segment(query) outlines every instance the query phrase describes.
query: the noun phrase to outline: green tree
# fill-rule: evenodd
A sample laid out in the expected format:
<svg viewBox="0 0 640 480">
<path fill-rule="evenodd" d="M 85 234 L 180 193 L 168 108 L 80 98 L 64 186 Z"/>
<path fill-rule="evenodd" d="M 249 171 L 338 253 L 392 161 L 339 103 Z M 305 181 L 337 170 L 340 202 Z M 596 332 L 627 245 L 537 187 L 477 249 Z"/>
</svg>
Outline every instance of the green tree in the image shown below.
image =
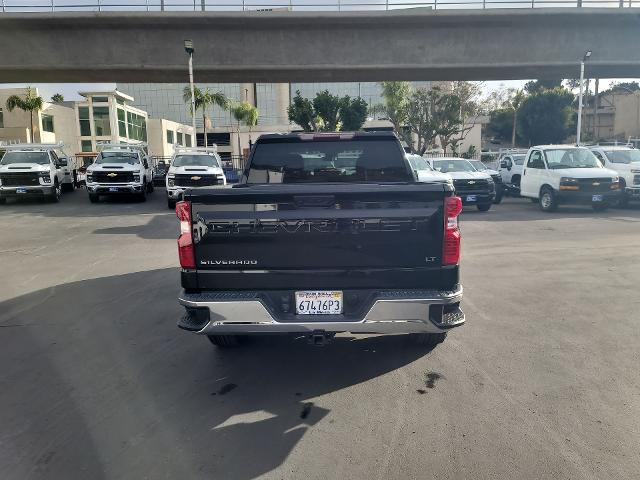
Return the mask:
<svg viewBox="0 0 640 480">
<path fill-rule="evenodd" d="M 532 94 L 540 92 L 544 90 L 553 89 L 558 87 L 562 87 L 562 79 L 539 79 L 527 82 L 524 86 L 525 93 Z"/>
<path fill-rule="evenodd" d="M 512 96 L 509 101 L 509 105 L 513 113 L 513 115 L 511 141 L 512 146 L 515 147 L 517 138 L 517 125 L 518 113 L 520 109 L 526 98 L 526 96 L 523 90 L 516 90 Z"/>
<path fill-rule="evenodd" d="M 407 145 L 412 145 L 411 133 L 403 127 L 407 124 L 408 105 L 412 91 L 411 85 L 407 82 L 392 81 L 380 82 L 384 104 L 373 106 L 369 113 L 376 115 L 382 115 L 391 122 L 397 135 L 407 143 Z"/>
<path fill-rule="evenodd" d="M 436 113 L 436 121 L 438 124 L 438 134 L 441 146 L 446 152 L 449 146 L 455 154 L 459 145 L 465 137 L 465 133 L 468 133 L 471 127 L 465 126 L 464 120 L 460 113 L 462 108 L 461 99 L 457 96 L 453 94 L 443 94 L 439 101 L 439 107 Z"/>
<path fill-rule="evenodd" d="M 316 94 L 316 95 L 312 102 L 315 115 L 323 120 L 323 124 L 321 130 L 326 131 L 339 131 L 339 121 L 340 99 L 338 96 L 331 94 L 328 90 L 324 90 Z"/>
<path fill-rule="evenodd" d="M 366 120 L 368 107 L 366 101 L 359 97 L 352 99 L 348 96 L 340 98 L 339 116 L 341 123 L 341 129 L 347 131 L 357 131 L 361 129 Z"/>
<path fill-rule="evenodd" d="M 229 101 L 225 95 L 221 92 L 212 92 L 208 89 L 204 89 L 204 90 L 194 86 L 194 92 L 195 110 L 202 110 L 204 141 L 204 146 L 207 147 L 207 137 L 206 114 L 207 108 L 216 105 L 226 111 L 229 107 Z M 191 109 L 191 87 L 188 85 L 183 88 L 183 101 L 189 105 L 189 109 L 192 114 Z"/>
<path fill-rule="evenodd" d="M 251 144 L 251 130 L 257 123 L 259 115 L 259 111 L 255 106 L 248 102 L 240 102 L 231 105 L 229 109 L 234 120 L 236 120 L 236 129 L 239 155 L 241 155 L 240 128 L 241 124 L 243 124 L 249 128 L 249 141 Z"/>
<path fill-rule="evenodd" d="M 16 108 L 30 113 L 31 141 L 34 142 L 35 130 L 33 113 L 42 110 L 44 101 L 41 96 L 35 95 L 35 91 L 30 87 L 27 87 L 27 92 L 24 98 L 18 95 L 12 95 L 7 98 L 6 103 L 6 107 L 9 112 L 11 112 Z"/>
<path fill-rule="evenodd" d="M 58 92 L 51 97 L 51 101 L 54 103 L 63 103 L 64 101 L 64 96 Z"/>
<path fill-rule="evenodd" d="M 307 132 L 311 132 L 315 130 L 315 117 L 316 117 L 313 104 L 310 100 L 302 97 L 300 91 L 298 90 L 287 110 L 289 120 L 297 124 Z"/>
<path fill-rule="evenodd" d="M 519 110 L 520 124 L 518 129 L 524 140 L 531 144 L 545 144 L 562 142 L 572 130 L 573 108 L 574 95 L 564 87 L 556 87 L 552 89 L 542 89 L 527 97 Z"/>
<path fill-rule="evenodd" d="M 416 145 L 414 142 L 409 143 L 413 153 L 421 155 L 431 146 L 440 132 L 440 120 L 438 112 L 437 112 L 442 95 L 439 89 L 418 89 L 412 93 L 407 106 L 407 124 L 410 128 L 411 132 L 417 139 Z"/>
<path fill-rule="evenodd" d="M 487 128 L 487 133 L 491 136 L 506 142 L 510 139 L 513 131 L 514 119 L 514 111 L 510 108 L 502 108 L 491 111 L 490 115 L 490 121 Z"/>
</svg>

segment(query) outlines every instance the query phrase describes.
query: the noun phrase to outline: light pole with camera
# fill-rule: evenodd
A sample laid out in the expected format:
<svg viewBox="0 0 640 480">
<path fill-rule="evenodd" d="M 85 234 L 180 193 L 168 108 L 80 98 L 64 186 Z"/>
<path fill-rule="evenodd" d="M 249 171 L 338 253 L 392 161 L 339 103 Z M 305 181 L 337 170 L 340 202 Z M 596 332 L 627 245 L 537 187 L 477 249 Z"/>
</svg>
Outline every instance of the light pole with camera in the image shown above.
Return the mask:
<svg viewBox="0 0 640 480">
<path fill-rule="evenodd" d="M 191 102 L 192 124 L 194 138 L 192 146 L 197 147 L 197 134 L 195 116 L 196 113 L 195 108 L 195 96 L 194 92 L 193 69 L 193 57 L 194 49 L 192 40 L 184 40 L 184 47 L 186 52 L 189 56 L 188 69 L 189 67 L 189 76 L 191 95 Z"/>
</svg>

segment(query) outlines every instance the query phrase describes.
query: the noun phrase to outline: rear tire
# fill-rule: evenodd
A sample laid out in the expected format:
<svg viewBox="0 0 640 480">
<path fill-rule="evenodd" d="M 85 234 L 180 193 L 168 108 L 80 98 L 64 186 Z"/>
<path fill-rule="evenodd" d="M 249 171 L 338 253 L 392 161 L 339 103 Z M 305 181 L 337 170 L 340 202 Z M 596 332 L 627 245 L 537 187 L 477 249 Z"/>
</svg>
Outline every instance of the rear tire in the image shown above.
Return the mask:
<svg viewBox="0 0 640 480">
<path fill-rule="evenodd" d="M 418 333 L 410 334 L 410 339 L 413 344 L 431 348 L 435 347 L 446 339 L 446 332 L 444 333 Z"/>
<path fill-rule="evenodd" d="M 556 196 L 553 190 L 549 187 L 543 187 L 540 194 L 539 202 L 541 210 L 545 212 L 552 212 L 557 210 L 558 204 Z"/>
<path fill-rule="evenodd" d="M 489 203 L 487 204 L 479 204 L 477 205 L 477 209 L 482 212 L 486 212 L 489 211 L 492 205 L 493 204 Z"/>
<path fill-rule="evenodd" d="M 220 348 L 233 348 L 238 347 L 241 343 L 241 336 L 237 335 L 208 335 L 207 337 L 212 344 Z"/>
<path fill-rule="evenodd" d="M 496 190 L 496 195 L 493 202 L 495 204 L 500 204 L 502 200 L 504 195 L 504 191 L 501 189 L 497 191 Z"/>
<path fill-rule="evenodd" d="M 167 199 L 167 203 L 168 209 L 173 210 L 175 210 L 176 205 L 176 201 L 175 200 Z"/>
<path fill-rule="evenodd" d="M 89 195 L 89 199 L 91 203 L 98 203 L 99 201 L 99 195 L 90 193 Z"/>
</svg>

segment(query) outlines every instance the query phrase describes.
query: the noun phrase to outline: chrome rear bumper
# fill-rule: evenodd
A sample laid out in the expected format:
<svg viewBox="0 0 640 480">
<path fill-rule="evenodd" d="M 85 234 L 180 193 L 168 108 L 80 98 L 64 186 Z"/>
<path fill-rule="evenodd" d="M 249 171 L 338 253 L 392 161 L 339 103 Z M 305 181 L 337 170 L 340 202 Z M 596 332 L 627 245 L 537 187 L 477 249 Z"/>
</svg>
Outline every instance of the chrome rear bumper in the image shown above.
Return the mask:
<svg viewBox="0 0 640 480">
<path fill-rule="evenodd" d="M 362 333 L 439 333 L 463 324 L 466 318 L 460 307 L 463 290 L 460 285 L 455 290 L 449 291 L 419 290 L 407 292 L 403 291 L 384 291 L 374 300 L 362 318 L 348 320 L 341 315 L 330 316 L 322 315 L 295 315 L 293 320 L 279 321 L 261 299 L 259 292 L 213 292 L 194 294 L 183 292 L 178 301 L 186 308 L 185 316 L 178 322 L 178 327 L 200 334 L 210 335 L 217 334 L 303 333 L 316 331 Z"/>
</svg>

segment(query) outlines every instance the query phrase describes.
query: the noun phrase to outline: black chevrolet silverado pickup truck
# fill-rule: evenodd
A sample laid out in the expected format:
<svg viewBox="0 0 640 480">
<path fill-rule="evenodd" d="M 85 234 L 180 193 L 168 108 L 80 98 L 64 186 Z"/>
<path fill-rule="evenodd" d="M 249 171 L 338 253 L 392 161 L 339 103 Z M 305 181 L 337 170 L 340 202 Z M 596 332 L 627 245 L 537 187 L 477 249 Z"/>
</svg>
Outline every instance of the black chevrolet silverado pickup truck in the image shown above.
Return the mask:
<svg viewBox="0 0 640 480">
<path fill-rule="evenodd" d="M 241 182 L 232 188 L 187 190 L 175 209 L 182 228 L 178 243 L 183 290 L 178 301 L 186 308 L 178 327 L 207 336 L 216 346 L 234 346 L 244 334 L 286 333 L 307 335 L 316 344 L 337 333 L 410 333 L 419 344 L 432 346 L 444 340 L 447 330 L 464 323 L 465 318 L 460 306 L 463 290 L 459 282 L 460 236 L 457 219 L 463 205 L 448 182 L 417 183 L 397 137 L 388 131 L 371 133 L 273 134 L 260 136 L 252 150 Z"/>
</svg>

